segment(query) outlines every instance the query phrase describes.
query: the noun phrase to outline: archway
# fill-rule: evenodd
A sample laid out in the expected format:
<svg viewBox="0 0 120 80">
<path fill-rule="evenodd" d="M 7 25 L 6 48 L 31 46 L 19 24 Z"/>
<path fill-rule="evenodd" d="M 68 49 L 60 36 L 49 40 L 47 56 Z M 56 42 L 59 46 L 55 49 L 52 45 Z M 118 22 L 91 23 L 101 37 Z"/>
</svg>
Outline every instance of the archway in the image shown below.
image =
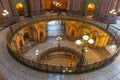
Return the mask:
<svg viewBox="0 0 120 80">
<path fill-rule="evenodd" d="M 40 28 L 38 32 L 38 38 L 39 42 L 45 42 L 46 38 L 46 32 L 44 28 Z"/>
<path fill-rule="evenodd" d="M 18 50 L 22 50 L 24 47 L 24 39 L 22 34 L 20 33 L 18 33 L 16 37 L 16 41 L 18 49 Z"/>
<path fill-rule="evenodd" d="M 66 28 L 64 27 L 66 27 L 64 23 L 65 22 L 63 22 L 60 20 L 53 20 L 55 21 L 51 21 L 47 23 L 47 38 L 52 38 L 52 39 L 57 37 L 60 36 L 64 37 L 65 35 L 66 29 L 65 31 Z"/>
<path fill-rule="evenodd" d="M 46 27 L 48 28 L 46 28 L 47 32 L 47 39 L 48 41 L 52 41 L 56 40 L 57 37 L 60 36 L 63 38 L 66 36 L 66 25 L 63 21 L 59 20 L 56 20 L 48 22 Z"/>
<path fill-rule="evenodd" d="M 35 40 L 37 40 L 37 32 L 31 27 L 27 28 L 26 27 L 23 31 L 23 36 L 25 43 L 25 45 L 29 45 L 30 44 Z"/>
<path fill-rule="evenodd" d="M 24 7 L 21 3 L 17 3 L 16 8 L 18 12 L 19 16 L 24 16 Z"/>
<path fill-rule="evenodd" d="M 92 3 L 91 2 L 88 6 L 87 11 L 87 15 L 92 15 L 94 13 L 95 5 Z"/>
<path fill-rule="evenodd" d="M 69 29 L 68 36 L 69 40 L 70 40 L 74 41 L 76 37 L 76 31 L 77 31 L 75 26 L 71 26 Z"/>
</svg>

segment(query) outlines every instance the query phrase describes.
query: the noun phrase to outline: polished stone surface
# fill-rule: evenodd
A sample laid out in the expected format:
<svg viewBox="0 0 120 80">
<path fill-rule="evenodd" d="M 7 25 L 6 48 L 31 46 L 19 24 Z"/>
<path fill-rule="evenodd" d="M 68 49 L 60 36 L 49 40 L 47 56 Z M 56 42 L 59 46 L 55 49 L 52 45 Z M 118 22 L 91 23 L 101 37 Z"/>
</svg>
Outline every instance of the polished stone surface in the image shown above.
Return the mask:
<svg viewBox="0 0 120 80">
<path fill-rule="evenodd" d="M 48 49 L 53 47 L 57 47 L 58 46 L 58 42 L 55 40 L 51 42 L 47 41 L 46 43 L 42 43 L 33 48 L 26 53 L 25 53 L 24 57 L 25 57 L 31 60 L 37 60 L 37 56 L 43 54 L 41 53 Z M 104 58 L 100 58 L 99 55 L 98 56 L 96 52 L 91 50 L 90 48 L 88 51 L 88 52 L 85 53 L 85 63 L 88 64 L 93 63 L 97 61 L 100 61 Z M 60 43 L 61 46 L 68 47 L 78 51 L 78 52 L 82 52 L 81 51 L 79 47 L 78 49 L 76 45 L 75 42 L 67 40 L 62 40 Z M 36 50 L 39 50 L 39 53 L 36 57 Z M 99 53 L 101 53 L 100 51 Z M 105 54 L 107 54 L 106 52 Z M 107 56 L 109 56 L 108 54 Z"/>
</svg>

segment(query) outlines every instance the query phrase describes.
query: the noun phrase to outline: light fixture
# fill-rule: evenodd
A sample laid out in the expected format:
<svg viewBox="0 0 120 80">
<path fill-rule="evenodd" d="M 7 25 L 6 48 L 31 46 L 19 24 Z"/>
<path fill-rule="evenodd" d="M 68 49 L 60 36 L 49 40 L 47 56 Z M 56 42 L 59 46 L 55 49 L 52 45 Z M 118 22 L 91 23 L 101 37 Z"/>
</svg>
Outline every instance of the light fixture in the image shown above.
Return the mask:
<svg viewBox="0 0 120 80">
<path fill-rule="evenodd" d="M 113 51 L 116 50 L 116 45 L 112 45 L 111 48 Z"/>
<path fill-rule="evenodd" d="M 56 1 L 52 1 L 52 2 L 55 6 L 60 7 L 62 5 L 60 3 Z"/>
<path fill-rule="evenodd" d="M 2 6 L 3 10 L 2 16 L 3 14 L 3 16 L 7 16 L 7 18 L 9 21 L 8 20 L 9 24 L 8 23 L 10 30 L 12 33 L 13 35 L 13 30 L 11 26 L 10 19 L 10 15 L 8 15 L 9 13 L 6 9 L 5 11 L 3 7 Z M 30 46 L 31 46 L 31 45 L 30 44 Z"/>
<path fill-rule="evenodd" d="M 3 12 L 9 12 L 7 10 L 3 10 Z"/>
<path fill-rule="evenodd" d="M 88 52 L 88 49 L 85 49 L 85 52 Z"/>
<path fill-rule="evenodd" d="M 66 68 L 61 71 L 64 73 L 69 73 L 67 72 L 72 73 L 72 70 L 67 68 Z"/>
<path fill-rule="evenodd" d="M 109 12 L 111 17 L 113 17 L 117 14 L 115 10 L 116 9 L 113 9 Z"/>
<path fill-rule="evenodd" d="M 69 70 L 69 73 L 73 72 L 71 71 L 73 70 Z"/>
<path fill-rule="evenodd" d="M 34 51 L 36 52 L 35 55 L 37 56 L 39 54 L 39 50 Z"/>
<path fill-rule="evenodd" d="M 36 57 L 38 54 L 38 52 L 36 52 Z"/>
<path fill-rule="evenodd" d="M 116 9 L 111 10 L 114 12 L 115 10 Z"/>
<path fill-rule="evenodd" d="M 82 40 L 76 40 L 75 43 L 76 43 L 78 48 L 79 48 L 78 44 L 79 45 L 83 42 L 81 41 L 85 42 L 81 45 L 81 56 L 82 56 L 79 62 L 81 62 L 77 64 L 83 65 L 84 63 L 85 53 L 88 52 L 88 44 L 86 43 L 93 44 L 94 42 L 94 40 L 93 39 L 89 39 L 89 36 L 85 34 L 82 38 L 84 40 L 80 41 Z"/>
<path fill-rule="evenodd" d="M 57 40 L 62 40 L 62 38 L 60 36 L 55 39 Z"/>
<path fill-rule="evenodd" d="M 1 15 L 5 16 L 9 14 L 9 12 L 7 10 L 3 10 L 3 14 Z"/>
<path fill-rule="evenodd" d="M 39 52 L 39 50 L 36 50 L 36 52 Z"/>
<path fill-rule="evenodd" d="M 116 14 L 116 12 L 113 12 L 113 14 Z"/>
<path fill-rule="evenodd" d="M 62 39 L 59 35 L 56 39 L 58 42 L 58 47 L 60 47 L 60 40 L 62 40 Z"/>
<path fill-rule="evenodd" d="M 113 13 L 113 11 L 110 11 L 110 13 Z"/>
<path fill-rule="evenodd" d="M 61 72 L 65 73 L 67 71 L 64 70 Z"/>
<path fill-rule="evenodd" d="M 93 39 L 89 39 L 88 42 L 89 44 L 93 44 L 94 42 L 94 40 Z"/>
<path fill-rule="evenodd" d="M 83 48 L 85 52 L 88 52 L 88 47 L 84 46 Z"/>
<path fill-rule="evenodd" d="M 8 15 L 6 13 L 2 13 L 3 17 L 4 16 Z"/>
<path fill-rule="evenodd" d="M 78 45 L 80 45 L 82 43 L 81 40 L 76 40 L 76 42 L 74 42 Z"/>
<path fill-rule="evenodd" d="M 88 40 L 89 38 L 89 36 L 88 35 L 84 35 L 83 38 L 83 40 Z"/>
</svg>

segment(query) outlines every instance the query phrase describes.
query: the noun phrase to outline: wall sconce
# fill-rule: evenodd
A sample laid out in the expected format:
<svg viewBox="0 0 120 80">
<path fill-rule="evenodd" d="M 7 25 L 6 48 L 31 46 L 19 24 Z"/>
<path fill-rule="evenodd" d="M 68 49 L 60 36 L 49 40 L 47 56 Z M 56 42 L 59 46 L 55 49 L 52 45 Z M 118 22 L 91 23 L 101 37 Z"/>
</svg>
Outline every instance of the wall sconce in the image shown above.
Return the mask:
<svg viewBox="0 0 120 80">
<path fill-rule="evenodd" d="M 35 55 L 37 56 L 39 54 L 39 50 L 34 51 L 36 52 Z"/>
<path fill-rule="evenodd" d="M 74 71 L 70 70 L 72 69 L 67 68 L 63 69 L 62 73 L 63 72 L 64 73 L 72 73 Z"/>
<path fill-rule="evenodd" d="M 110 17 L 115 17 L 117 13 L 116 13 L 115 9 L 113 9 L 108 13 L 110 13 Z"/>
</svg>

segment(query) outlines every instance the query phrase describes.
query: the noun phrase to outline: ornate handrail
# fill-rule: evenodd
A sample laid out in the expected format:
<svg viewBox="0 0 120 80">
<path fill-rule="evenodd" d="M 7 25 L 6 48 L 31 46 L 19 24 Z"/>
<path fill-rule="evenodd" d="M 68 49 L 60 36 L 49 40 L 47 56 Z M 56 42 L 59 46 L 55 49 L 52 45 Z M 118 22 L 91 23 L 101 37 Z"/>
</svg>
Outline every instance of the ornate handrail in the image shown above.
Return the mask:
<svg viewBox="0 0 120 80">
<path fill-rule="evenodd" d="M 16 33 L 16 31 L 29 24 L 34 23 L 39 21 L 48 20 L 63 19 L 71 20 L 75 20 L 85 22 L 90 24 L 95 25 L 104 30 L 105 30 L 115 37 L 116 43 L 120 44 L 120 36 L 116 30 L 112 27 L 110 26 L 106 26 L 108 25 L 100 22 L 94 21 L 96 20 L 85 18 L 87 17 L 75 16 L 62 16 L 64 15 L 52 16 L 53 15 L 49 16 L 41 15 L 42 16 L 33 17 L 32 19 L 28 19 L 22 20 L 23 21 L 17 23 L 13 25 L 12 24 L 13 32 L 14 33 Z M 27 57 L 19 55 L 13 51 L 11 45 L 10 47 L 10 42 L 11 36 L 13 36 L 11 32 L 9 30 L 9 33 L 7 37 L 7 39 L 8 49 L 13 57 L 18 60 L 24 64 L 25 64 L 33 68 L 45 71 L 57 72 L 61 72 L 62 73 L 64 69 L 65 71 L 66 67 L 63 66 L 49 65 L 45 64 L 41 62 L 38 62 L 34 60 L 32 60 Z M 77 67 L 78 66 L 74 67 L 67 67 L 70 70 L 72 70 L 72 72 L 79 73 L 84 72 L 90 70 L 92 70 L 105 65 L 110 62 L 114 60 L 117 55 L 119 54 L 120 48 L 118 48 L 115 54 L 114 52 L 114 55 L 110 56 L 107 58 L 98 62 L 93 63 L 89 64 L 84 64 L 83 66 Z"/>
<path fill-rule="evenodd" d="M 37 22 L 47 20 L 54 20 L 58 19 L 56 20 L 60 19 L 61 21 L 61 19 L 74 20 L 80 21 L 91 24 L 97 26 L 101 27 L 99 28 L 107 29 L 107 24 L 106 24 L 96 21 L 95 20 L 84 17 L 78 16 L 63 16 L 65 15 L 53 16 L 54 15 L 48 16 L 43 15 L 35 17 L 34 17 L 30 19 L 25 19 L 13 25 L 12 24 L 13 30 L 14 32 L 23 26 L 28 25 L 26 24 L 31 24 Z"/>
<path fill-rule="evenodd" d="M 49 49 L 48 49 L 44 51 L 44 52 L 39 55 L 38 56 L 38 60 L 41 60 L 42 57 L 46 55 L 53 53 L 51 52 L 60 51 L 64 51 L 69 52 L 79 58 L 81 57 L 80 52 L 77 51 L 71 48 L 67 47 L 54 47 Z"/>
</svg>

